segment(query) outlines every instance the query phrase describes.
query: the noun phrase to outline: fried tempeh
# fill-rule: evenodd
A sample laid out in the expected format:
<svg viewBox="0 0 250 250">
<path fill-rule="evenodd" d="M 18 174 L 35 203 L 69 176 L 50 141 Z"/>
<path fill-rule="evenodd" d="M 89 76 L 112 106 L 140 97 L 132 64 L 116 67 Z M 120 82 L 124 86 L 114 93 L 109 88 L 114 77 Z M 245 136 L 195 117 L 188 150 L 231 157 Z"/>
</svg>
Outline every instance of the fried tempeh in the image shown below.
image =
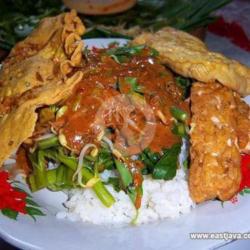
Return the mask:
<svg viewBox="0 0 250 250">
<path fill-rule="evenodd" d="M 237 113 L 237 127 L 238 145 L 241 153 L 243 153 L 250 154 L 250 106 L 242 100 L 238 94 L 234 93 L 236 103 Z"/>
<path fill-rule="evenodd" d="M 233 91 L 217 83 L 194 83 L 191 92 L 191 109 L 192 115 L 190 137 L 191 135 L 191 164 L 189 180 L 189 185 L 191 196 L 195 202 L 201 202 L 216 198 L 224 201 L 233 197 L 239 189 L 241 178 L 241 174 L 240 161 L 241 157 L 238 145 L 238 141 L 237 118 L 239 114 L 237 107 L 237 102 Z"/>
</svg>

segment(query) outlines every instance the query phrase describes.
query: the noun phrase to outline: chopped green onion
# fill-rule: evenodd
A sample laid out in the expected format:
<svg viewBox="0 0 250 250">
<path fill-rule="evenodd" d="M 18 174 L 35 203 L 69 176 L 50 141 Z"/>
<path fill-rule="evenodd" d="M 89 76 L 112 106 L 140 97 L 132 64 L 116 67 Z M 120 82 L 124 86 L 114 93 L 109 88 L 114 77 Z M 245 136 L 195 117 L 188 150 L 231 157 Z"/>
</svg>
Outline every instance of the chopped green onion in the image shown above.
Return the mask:
<svg viewBox="0 0 250 250">
<path fill-rule="evenodd" d="M 137 81 L 137 78 L 135 77 L 125 77 L 125 82 L 129 84 L 130 85 L 133 92 L 136 92 L 140 94 L 143 94 L 143 86 L 139 85 Z"/>
<path fill-rule="evenodd" d="M 176 84 L 183 90 L 183 99 L 187 98 L 189 96 L 190 92 L 190 90 L 192 83 L 190 80 L 190 79 L 182 77 L 183 76 L 178 76 L 174 79 L 176 80 Z"/>
<path fill-rule="evenodd" d="M 126 62 L 127 61 L 127 57 L 122 55 L 110 55 L 110 56 L 115 62 L 119 64 L 122 63 Z"/>
<path fill-rule="evenodd" d="M 122 63 L 127 61 L 127 59 L 128 59 L 132 56 L 140 54 L 141 52 L 145 47 L 145 45 L 137 45 L 135 46 L 128 46 L 113 48 L 107 50 L 106 53 L 118 63 Z"/>
<path fill-rule="evenodd" d="M 183 138 L 186 138 L 188 135 L 188 126 L 182 123 L 177 122 L 172 129 L 172 133 L 179 136 Z"/>
<path fill-rule="evenodd" d="M 174 118 L 179 121 L 181 122 L 185 122 L 188 118 L 188 114 L 182 110 L 177 107 L 174 106 L 170 108 L 170 111 Z"/>
</svg>

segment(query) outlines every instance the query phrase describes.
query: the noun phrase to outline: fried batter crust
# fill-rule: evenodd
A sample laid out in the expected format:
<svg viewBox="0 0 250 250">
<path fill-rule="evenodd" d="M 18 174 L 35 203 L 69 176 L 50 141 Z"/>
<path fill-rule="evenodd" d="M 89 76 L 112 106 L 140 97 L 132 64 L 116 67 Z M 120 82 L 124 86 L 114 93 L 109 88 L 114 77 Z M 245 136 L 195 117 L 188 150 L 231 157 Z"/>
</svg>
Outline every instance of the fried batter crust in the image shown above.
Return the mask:
<svg viewBox="0 0 250 250">
<path fill-rule="evenodd" d="M 84 27 L 80 20 L 77 16 L 75 11 L 68 12 L 55 17 L 45 19 L 32 34 L 32 35 L 16 45 L 4 63 L 3 69 L 0 72 L 0 129 L 1 133 L 0 148 L 0 168 L 3 163 L 21 144 L 24 141 L 31 136 L 34 130 L 37 119 L 36 109 L 44 105 L 51 105 L 56 103 L 69 96 L 74 87 L 82 78 L 83 72 L 74 70 L 75 67 L 79 67 L 82 61 L 82 52 L 83 44 L 79 35 L 83 33 Z M 12 103 L 10 100 L 11 107 L 5 109 L 4 105 L 7 98 L 16 100 Z"/>
<path fill-rule="evenodd" d="M 71 58 L 77 46 L 79 51 L 82 47 L 81 43 L 77 44 L 73 43 L 82 39 L 78 36 L 82 34 L 85 29 L 74 11 L 68 13 L 64 13 L 55 17 L 46 18 L 42 20 L 37 29 L 33 31 L 31 35 L 27 37 L 24 41 L 19 42 L 11 51 L 9 55 L 3 63 L 3 67 L 0 73 L 0 106 L 6 97 L 15 99 L 18 98 L 26 92 L 36 87 L 45 86 L 49 80 L 59 81 L 63 76 L 63 72 L 59 69 L 62 61 L 68 62 L 68 59 L 75 62 L 76 58 Z M 67 38 L 72 36 L 72 34 L 79 38 L 69 42 Z M 72 47 L 71 51 L 66 47 Z M 78 58 L 80 54 L 78 53 Z"/>
<path fill-rule="evenodd" d="M 81 80 L 82 76 L 82 72 L 78 72 L 71 77 L 67 79 L 65 83 L 60 82 L 45 86 L 36 90 L 34 94 L 34 98 L 23 103 L 0 121 L 0 129 L 1 133 L 0 148 L 1 148 L 0 155 L 0 168 L 4 161 L 8 158 L 11 153 L 20 146 L 23 141 L 32 136 L 37 119 L 36 107 L 37 108 L 44 105 L 51 105 L 58 102 L 63 99 L 69 96 L 75 85 Z"/>
<path fill-rule="evenodd" d="M 236 91 L 243 96 L 250 94 L 250 69 L 247 67 L 234 60 L 229 59 L 218 53 L 210 52 L 202 41 L 195 37 L 185 32 L 168 27 L 153 34 L 151 33 L 144 33 L 135 38 L 132 42 L 134 44 L 146 44 L 158 50 L 160 54 L 160 59 L 163 64 L 165 64 L 177 73 L 183 76 L 193 78 L 202 82 L 212 82 L 217 81 L 230 88 Z"/>
<path fill-rule="evenodd" d="M 219 84 L 211 83 L 194 83 L 191 92 L 191 109 L 192 115 L 190 136 L 191 138 L 191 163 L 189 179 L 189 185 L 191 196 L 194 201 L 198 202 L 218 198 L 223 201 L 231 198 L 238 192 L 241 179 L 240 156 L 240 152 L 238 147 L 238 143 L 237 117 L 239 113 L 236 104 L 237 104 L 233 91 Z"/>
</svg>

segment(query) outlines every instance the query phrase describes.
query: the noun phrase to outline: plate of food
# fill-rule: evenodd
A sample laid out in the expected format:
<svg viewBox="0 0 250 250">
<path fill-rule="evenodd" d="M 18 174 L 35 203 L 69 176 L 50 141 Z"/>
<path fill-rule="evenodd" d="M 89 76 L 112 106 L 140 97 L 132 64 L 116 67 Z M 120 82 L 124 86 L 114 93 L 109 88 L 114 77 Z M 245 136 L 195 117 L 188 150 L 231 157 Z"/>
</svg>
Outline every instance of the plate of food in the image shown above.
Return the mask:
<svg viewBox="0 0 250 250">
<path fill-rule="evenodd" d="M 0 73 L 0 164 L 1 168 L 0 177 L 0 236 L 21 249 L 156 249 L 209 249 L 221 246 L 235 239 L 228 235 L 224 239 L 218 235 L 204 240 L 198 240 L 196 233 L 246 232 L 250 230 L 248 223 L 250 199 L 247 195 L 250 187 L 250 146 L 250 114 L 249 104 L 250 85 L 250 68 L 220 54 L 209 51 L 203 42 L 189 34 L 170 28 L 165 28 L 155 33 L 143 33 L 131 41 L 120 39 L 90 39 L 82 41 L 81 37 L 85 31 L 84 25 L 73 10 L 55 17 L 45 18 L 35 30 L 23 41 L 16 44 L 3 64 Z"/>
</svg>

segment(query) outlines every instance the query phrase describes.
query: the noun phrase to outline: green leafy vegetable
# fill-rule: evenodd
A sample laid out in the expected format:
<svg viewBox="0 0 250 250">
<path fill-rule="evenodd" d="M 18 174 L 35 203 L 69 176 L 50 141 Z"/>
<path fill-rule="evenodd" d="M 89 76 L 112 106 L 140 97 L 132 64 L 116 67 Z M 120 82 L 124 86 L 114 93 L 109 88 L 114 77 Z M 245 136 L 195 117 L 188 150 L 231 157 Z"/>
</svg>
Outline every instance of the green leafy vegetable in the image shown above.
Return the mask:
<svg viewBox="0 0 250 250">
<path fill-rule="evenodd" d="M 182 89 L 183 93 L 183 97 L 184 99 L 188 97 L 190 94 L 190 89 L 192 84 L 190 79 L 182 77 L 183 76 L 177 76 L 176 78 L 175 76 L 176 84 Z"/>
<path fill-rule="evenodd" d="M 107 170 L 111 170 L 115 168 L 115 165 L 112 153 L 111 152 L 108 148 L 104 147 L 102 147 L 99 151 L 96 161 L 98 166 L 99 171 L 102 172 L 102 170 L 107 169 Z"/>
<path fill-rule="evenodd" d="M 59 145 L 59 141 L 57 136 L 52 136 L 52 137 L 38 141 L 37 146 L 41 149 L 46 149 L 52 147 L 57 146 Z"/>
<path fill-rule="evenodd" d="M 47 182 L 49 188 L 51 186 L 49 185 L 54 185 L 57 181 L 57 168 L 53 168 L 55 169 L 51 169 L 47 171 Z M 58 168 L 59 169 L 61 166 L 58 167 Z"/>
<path fill-rule="evenodd" d="M 114 48 L 107 51 L 108 55 L 109 53 L 113 54 L 120 55 L 125 55 L 132 56 L 140 54 L 145 47 L 145 45 L 135 45 L 133 46 L 126 46 Z"/>
<path fill-rule="evenodd" d="M 129 58 L 135 55 L 136 55 L 140 54 L 145 47 L 144 45 L 138 45 L 134 46 L 125 46 L 121 47 L 113 48 L 107 50 L 106 53 L 111 57 L 118 63 L 122 63 L 126 62 Z"/>
<path fill-rule="evenodd" d="M 152 173 L 155 165 L 157 163 L 161 157 L 159 153 L 152 152 L 149 148 L 145 148 L 142 153 L 139 155 L 139 159 L 143 162 L 145 167 L 142 170 L 142 174 L 147 175 Z"/>
<path fill-rule="evenodd" d="M 98 181 L 95 185 L 94 183 L 93 190 L 94 190 L 96 194 L 103 203 L 105 206 L 110 207 L 115 201 L 113 197 L 105 187 L 101 181 Z M 76 161 L 78 160 L 73 157 L 69 157 L 63 154 L 61 150 L 57 156 L 56 156 L 58 160 L 64 164 L 66 166 L 70 168 L 74 171 L 76 171 L 78 162 Z M 85 167 L 83 167 L 82 170 L 82 175 L 85 182 L 86 182 L 93 178 L 94 176 L 91 172 L 90 170 Z"/>
<path fill-rule="evenodd" d="M 50 190 L 55 191 L 57 191 L 65 189 L 69 189 L 74 187 L 74 182 L 73 184 L 72 180 L 74 173 L 74 171 L 61 164 L 61 165 L 56 168 L 57 169 L 48 170 L 47 173 L 47 186 Z"/>
<path fill-rule="evenodd" d="M 153 179 L 163 179 L 167 180 L 172 179 L 176 175 L 176 171 L 178 163 L 178 157 L 180 152 L 181 146 L 180 144 L 176 144 L 171 147 L 171 148 L 162 150 L 163 155 L 161 155 L 161 153 L 156 152 L 152 152 L 149 148 L 145 149 L 139 156 L 139 159 L 143 162 L 145 167 L 142 171 L 142 174 L 152 174 Z"/>
<path fill-rule="evenodd" d="M 166 149 L 163 156 L 161 158 L 156 164 L 154 167 L 152 176 L 153 176 L 154 179 L 159 179 L 170 180 L 174 178 L 175 177 L 178 164 L 178 157 L 181 149 L 181 145 L 179 144 L 174 144 L 170 149 Z"/>
<path fill-rule="evenodd" d="M 40 150 L 36 151 L 30 155 L 31 162 L 33 167 L 33 173 L 29 177 L 29 181 L 31 189 L 33 192 L 43 188 L 47 187 L 54 191 L 61 190 L 65 188 L 69 188 L 75 185 L 72 180 L 73 174 L 77 170 L 78 161 L 76 157 L 70 156 L 64 153 L 63 147 L 57 146 L 44 150 Z M 113 197 L 106 188 L 100 180 L 93 185 L 93 189 L 96 194 L 106 207 L 110 207 L 115 201 Z M 85 159 L 83 163 L 82 173 L 83 181 L 86 183 L 94 177 L 92 169 L 89 161 Z M 46 172 L 44 168 L 47 161 L 51 161 L 60 164 L 55 170 L 47 170 Z M 41 173 L 39 172 L 41 167 L 42 170 Z M 85 163 L 87 164 L 85 168 Z"/>
<path fill-rule="evenodd" d="M 104 184 L 108 185 L 109 184 L 113 186 L 114 190 L 117 192 L 121 191 L 122 187 L 121 189 L 120 180 L 120 179 L 116 177 L 109 177 L 108 181 Z"/>
<path fill-rule="evenodd" d="M 36 187 L 38 190 L 46 187 L 47 186 L 46 171 L 46 163 L 45 156 L 43 151 L 39 150 L 37 153 L 37 162 L 34 166 L 34 176 L 34 180 L 36 184 Z"/>
<path fill-rule="evenodd" d="M 120 162 L 119 160 L 115 160 L 116 167 L 120 175 L 122 183 L 124 187 L 125 188 L 126 188 L 133 183 L 133 179 L 132 175 L 129 170 L 124 163 Z"/>
</svg>

